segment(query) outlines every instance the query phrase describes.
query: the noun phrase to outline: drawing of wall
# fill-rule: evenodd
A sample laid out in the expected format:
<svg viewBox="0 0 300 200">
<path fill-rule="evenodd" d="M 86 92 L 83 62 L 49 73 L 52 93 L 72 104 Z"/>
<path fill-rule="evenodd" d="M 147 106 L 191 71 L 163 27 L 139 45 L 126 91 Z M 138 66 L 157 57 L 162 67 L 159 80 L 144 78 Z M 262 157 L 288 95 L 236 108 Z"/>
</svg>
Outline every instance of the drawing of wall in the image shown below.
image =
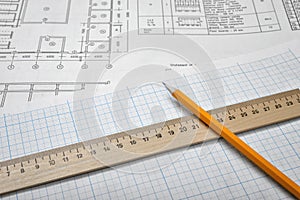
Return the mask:
<svg viewBox="0 0 300 200">
<path fill-rule="evenodd" d="M 25 0 L 24 9 L 24 11 L 22 15 L 22 19 L 21 23 L 24 24 L 33 24 L 37 23 L 54 24 L 67 24 L 69 19 L 71 0 L 61 0 L 57 1 L 51 0 Z"/>
<path fill-rule="evenodd" d="M 23 0 L 2 0 L 0 3 L 0 26 L 17 27 L 19 23 L 20 19 L 21 12 L 23 4 Z"/>
<path fill-rule="evenodd" d="M 0 49 L 9 49 L 10 47 L 11 41 L 13 34 L 13 32 L 8 30 L 0 30 Z"/>
<path fill-rule="evenodd" d="M 38 48 L 38 52 L 55 52 L 60 53 L 58 52 L 63 52 L 64 50 L 65 45 L 66 37 L 56 36 L 41 36 L 39 41 Z"/>
<path fill-rule="evenodd" d="M 111 83 L 109 81 L 105 82 L 27 82 L 5 83 L 0 83 L 0 108 L 4 107 L 9 94 L 18 93 L 24 93 L 28 95 L 27 97 L 27 101 L 30 102 L 32 101 L 34 92 L 35 93 L 51 93 L 56 96 L 60 93 L 66 93 L 82 91 L 86 89 L 86 86 L 91 85 L 105 85 Z"/>
</svg>

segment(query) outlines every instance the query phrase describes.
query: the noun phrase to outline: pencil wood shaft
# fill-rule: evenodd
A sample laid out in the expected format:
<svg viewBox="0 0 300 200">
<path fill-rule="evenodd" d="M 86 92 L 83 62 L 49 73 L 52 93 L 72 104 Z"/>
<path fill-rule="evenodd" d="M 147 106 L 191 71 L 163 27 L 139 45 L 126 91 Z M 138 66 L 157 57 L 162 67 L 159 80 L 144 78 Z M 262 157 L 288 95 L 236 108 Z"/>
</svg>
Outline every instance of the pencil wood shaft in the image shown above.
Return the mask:
<svg viewBox="0 0 300 200">
<path fill-rule="evenodd" d="M 192 100 L 179 90 L 172 91 L 172 96 L 189 110 L 202 121 L 223 138 L 235 148 L 250 160 L 262 170 L 288 191 L 292 194 L 298 199 L 300 199 L 300 187 L 288 177 L 253 149 L 222 124 L 213 117 L 207 112 L 199 106 Z"/>
</svg>

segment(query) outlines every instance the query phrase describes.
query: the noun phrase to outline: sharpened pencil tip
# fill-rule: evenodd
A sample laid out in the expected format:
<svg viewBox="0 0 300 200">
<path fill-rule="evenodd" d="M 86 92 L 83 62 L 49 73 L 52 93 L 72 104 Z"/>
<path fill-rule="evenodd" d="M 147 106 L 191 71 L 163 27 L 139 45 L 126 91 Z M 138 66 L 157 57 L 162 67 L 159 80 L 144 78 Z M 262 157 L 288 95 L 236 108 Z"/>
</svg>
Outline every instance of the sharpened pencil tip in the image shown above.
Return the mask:
<svg viewBox="0 0 300 200">
<path fill-rule="evenodd" d="M 162 82 L 162 83 L 171 94 L 177 89 L 173 87 L 168 85 L 164 82 Z"/>
</svg>

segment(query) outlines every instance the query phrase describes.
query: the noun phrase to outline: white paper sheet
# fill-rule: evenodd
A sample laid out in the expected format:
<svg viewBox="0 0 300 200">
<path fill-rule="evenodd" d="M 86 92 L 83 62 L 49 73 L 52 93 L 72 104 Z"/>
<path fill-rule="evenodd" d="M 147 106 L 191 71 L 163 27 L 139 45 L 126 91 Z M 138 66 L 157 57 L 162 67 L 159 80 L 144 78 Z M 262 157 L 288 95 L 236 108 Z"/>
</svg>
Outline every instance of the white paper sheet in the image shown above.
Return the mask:
<svg viewBox="0 0 300 200">
<path fill-rule="evenodd" d="M 128 1 L 114 0 L 110 1 L 102 0 L 79 1 L 73 0 L 24 0 L 4 1 L 0 0 L 0 113 L 0 160 L 5 160 L 104 135 L 115 133 L 122 130 L 142 126 L 188 114 L 183 112 L 174 104 L 162 86 L 155 83 L 159 80 L 168 80 L 190 95 L 206 109 L 214 108 L 300 87 L 299 77 L 300 71 L 299 27 L 299 5 L 298 1 L 246 0 L 225 1 L 187 0 L 140 0 Z M 4 199 L 34 199 L 38 198 L 51 199 L 103 199 L 116 198 L 123 199 L 152 198 L 184 199 L 262 198 L 269 199 L 292 198 L 289 194 L 272 181 L 223 141 L 215 141 L 201 146 L 196 146 L 182 152 L 178 151 L 131 163 L 112 169 L 100 171 L 3 196 Z M 295 181 L 300 184 L 299 132 L 300 126 L 299 119 L 242 134 L 241 138 L 254 148 Z M 113 103 L 125 97 L 129 92 L 132 96 L 129 106 L 118 111 Z M 214 92 L 220 89 L 215 83 L 221 83 L 223 94 L 217 97 Z M 82 101 L 81 107 L 74 106 L 73 102 Z M 92 118 L 98 120 L 96 124 L 90 123 Z M 197 62 L 197 55 L 205 60 Z M 124 90 L 115 92 L 116 87 Z M 119 93 L 119 98 L 113 98 Z"/>
</svg>

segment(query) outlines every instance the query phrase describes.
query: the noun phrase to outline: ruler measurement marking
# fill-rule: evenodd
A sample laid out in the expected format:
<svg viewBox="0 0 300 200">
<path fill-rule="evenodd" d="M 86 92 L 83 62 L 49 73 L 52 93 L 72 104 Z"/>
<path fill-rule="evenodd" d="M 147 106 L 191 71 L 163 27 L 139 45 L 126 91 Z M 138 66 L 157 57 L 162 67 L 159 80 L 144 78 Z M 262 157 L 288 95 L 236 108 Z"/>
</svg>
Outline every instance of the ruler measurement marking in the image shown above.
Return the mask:
<svg viewBox="0 0 300 200">
<path fill-rule="evenodd" d="M 161 123 L 116 134 L 62 147 L 14 159 L 8 161 L 0 162 L 0 176 L 10 187 L 0 185 L 0 194 L 53 181 L 111 166 L 101 165 L 95 159 L 93 155 L 97 154 L 109 156 L 110 154 L 114 155 L 115 149 L 119 149 L 142 150 L 152 145 L 160 145 L 167 141 L 171 141 L 176 137 L 184 137 L 191 134 L 193 130 L 203 130 L 208 128 L 192 115 L 181 119 L 176 119 L 165 122 L 164 127 L 160 127 Z M 299 95 L 299 90 L 290 91 L 266 97 L 213 110 L 214 116 L 228 124 L 229 128 L 237 133 L 293 118 L 299 117 L 300 104 Z M 260 120 L 265 116 L 272 116 L 272 113 L 277 114 L 279 118 L 274 121 L 267 121 L 263 124 L 253 124 L 247 127 L 248 121 L 255 120 Z M 41 173 L 46 173 L 40 180 L 32 180 L 33 183 L 27 182 L 37 169 Z M 204 141 L 204 139 L 199 138 L 191 143 L 182 145 L 180 144 L 173 148 L 162 150 L 163 152 L 190 145 L 197 144 Z M 111 165 L 115 165 L 137 159 L 145 156 L 140 156 L 140 157 L 117 161 Z M 47 170 L 58 170 L 57 176 L 48 177 Z M 60 167 L 67 168 L 71 171 L 68 175 L 59 171 Z M 15 186 L 14 181 L 24 179 L 25 183 Z M 160 151 L 152 153 L 152 151 L 148 156 L 154 155 L 161 152 Z M 207 139 L 216 139 L 215 135 Z M 51 159 L 51 155 L 56 155 L 55 159 Z M 44 157 L 49 157 L 49 160 L 45 160 Z M 230 111 L 235 111 L 232 115 Z M 122 142 L 118 141 L 122 139 Z M 69 152 L 67 156 L 66 152 Z M 6 168 L 6 171 L 2 170 Z"/>
</svg>

